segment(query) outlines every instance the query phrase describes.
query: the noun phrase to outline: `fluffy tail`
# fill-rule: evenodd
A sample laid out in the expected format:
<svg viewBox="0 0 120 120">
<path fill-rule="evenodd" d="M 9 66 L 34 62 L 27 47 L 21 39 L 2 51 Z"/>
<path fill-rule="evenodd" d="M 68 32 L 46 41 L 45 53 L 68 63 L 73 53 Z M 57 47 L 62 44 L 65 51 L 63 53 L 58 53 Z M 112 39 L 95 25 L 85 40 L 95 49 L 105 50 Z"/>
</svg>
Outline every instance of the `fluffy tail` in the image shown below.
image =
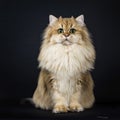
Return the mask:
<svg viewBox="0 0 120 120">
<path fill-rule="evenodd" d="M 33 99 L 31 98 L 23 98 L 22 100 L 21 98 L 20 104 L 30 104 L 34 105 Z"/>
</svg>

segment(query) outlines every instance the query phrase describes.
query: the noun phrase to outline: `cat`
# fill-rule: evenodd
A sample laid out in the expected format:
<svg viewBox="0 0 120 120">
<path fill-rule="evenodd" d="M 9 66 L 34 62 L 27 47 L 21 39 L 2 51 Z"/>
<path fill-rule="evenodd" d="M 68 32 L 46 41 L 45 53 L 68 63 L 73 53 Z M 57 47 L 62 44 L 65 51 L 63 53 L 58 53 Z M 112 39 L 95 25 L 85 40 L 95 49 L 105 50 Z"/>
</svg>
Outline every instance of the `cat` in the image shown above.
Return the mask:
<svg viewBox="0 0 120 120">
<path fill-rule="evenodd" d="M 44 32 L 43 37 L 43 41 L 41 47 L 39 57 L 38 55 L 39 66 L 41 69 L 36 90 L 35 91 L 32 98 L 33 102 L 35 105 L 35 107 L 53 111 L 53 113 L 58 113 L 71 111 L 74 112 L 78 112 L 82 111 L 86 108 L 91 108 L 95 100 L 94 93 L 94 83 L 90 72 L 94 67 L 95 58 L 96 54 L 95 53 L 95 49 L 84 21 L 84 15 L 81 15 L 76 18 L 72 17 L 68 18 L 62 18 L 61 16 L 58 18 L 52 15 L 49 15 L 49 23 Z"/>
</svg>

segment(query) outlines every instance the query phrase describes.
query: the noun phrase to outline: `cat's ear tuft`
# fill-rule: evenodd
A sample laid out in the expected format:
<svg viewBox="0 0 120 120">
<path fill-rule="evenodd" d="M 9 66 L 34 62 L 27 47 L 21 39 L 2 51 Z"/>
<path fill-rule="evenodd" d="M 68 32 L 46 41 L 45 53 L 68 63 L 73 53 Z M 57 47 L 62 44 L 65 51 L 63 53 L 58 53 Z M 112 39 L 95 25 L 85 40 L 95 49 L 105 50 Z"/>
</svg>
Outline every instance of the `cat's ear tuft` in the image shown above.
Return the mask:
<svg viewBox="0 0 120 120">
<path fill-rule="evenodd" d="M 60 16 L 59 19 L 60 21 L 62 18 L 62 16 Z"/>
<path fill-rule="evenodd" d="M 49 16 L 49 24 L 51 25 L 59 18 L 54 17 L 56 16 L 50 15 Z"/>
<path fill-rule="evenodd" d="M 84 19 L 84 15 L 81 15 L 77 17 L 76 20 L 81 26 L 85 26 Z"/>
</svg>

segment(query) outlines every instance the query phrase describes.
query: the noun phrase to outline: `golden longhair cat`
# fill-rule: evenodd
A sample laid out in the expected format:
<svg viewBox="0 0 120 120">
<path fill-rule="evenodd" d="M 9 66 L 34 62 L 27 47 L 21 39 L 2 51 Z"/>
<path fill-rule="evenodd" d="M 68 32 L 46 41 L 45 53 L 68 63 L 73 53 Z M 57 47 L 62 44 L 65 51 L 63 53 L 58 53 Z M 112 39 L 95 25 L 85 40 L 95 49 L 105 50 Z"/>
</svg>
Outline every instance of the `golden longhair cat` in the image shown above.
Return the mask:
<svg viewBox="0 0 120 120">
<path fill-rule="evenodd" d="M 79 112 L 84 110 L 84 108 L 91 108 L 95 100 L 93 90 L 94 85 L 90 72 L 91 69 L 93 69 L 95 58 L 95 50 L 93 44 L 86 26 L 84 22 L 84 17 L 85 16 L 81 15 L 76 18 L 73 17 L 69 18 L 62 18 L 60 15 L 59 19 L 52 15 L 50 15 L 49 18 L 49 24 L 45 30 L 43 37 L 43 41 L 40 52 L 39 57 L 38 55 L 39 66 L 41 69 L 40 75 L 38 80 L 38 84 L 32 99 L 36 107 L 39 107 L 43 109 L 51 109 L 55 113 L 65 112 L 70 111 L 75 111 Z"/>
</svg>

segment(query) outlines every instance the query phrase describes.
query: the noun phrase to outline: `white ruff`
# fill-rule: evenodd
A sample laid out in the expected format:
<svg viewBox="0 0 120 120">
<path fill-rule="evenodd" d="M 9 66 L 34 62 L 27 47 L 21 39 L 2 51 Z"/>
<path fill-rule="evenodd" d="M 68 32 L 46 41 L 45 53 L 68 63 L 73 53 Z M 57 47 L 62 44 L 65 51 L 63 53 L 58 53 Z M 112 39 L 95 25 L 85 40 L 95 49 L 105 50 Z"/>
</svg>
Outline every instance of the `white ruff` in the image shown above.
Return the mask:
<svg viewBox="0 0 120 120">
<path fill-rule="evenodd" d="M 89 69 L 93 68 L 93 64 L 94 60 L 93 61 L 94 51 L 93 46 L 85 47 L 80 46 L 76 44 L 74 44 L 70 46 L 64 46 L 60 44 L 56 44 L 58 45 L 52 45 L 48 47 L 46 46 L 41 49 L 41 52 L 38 58 L 39 62 L 40 62 L 39 67 L 44 68 L 55 74 L 58 73 L 64 72 L 64 74 L 71 77 L 77 74 L 77 73 L 84 72 L 87 70 L 91 70 Z"/>
</svg>

